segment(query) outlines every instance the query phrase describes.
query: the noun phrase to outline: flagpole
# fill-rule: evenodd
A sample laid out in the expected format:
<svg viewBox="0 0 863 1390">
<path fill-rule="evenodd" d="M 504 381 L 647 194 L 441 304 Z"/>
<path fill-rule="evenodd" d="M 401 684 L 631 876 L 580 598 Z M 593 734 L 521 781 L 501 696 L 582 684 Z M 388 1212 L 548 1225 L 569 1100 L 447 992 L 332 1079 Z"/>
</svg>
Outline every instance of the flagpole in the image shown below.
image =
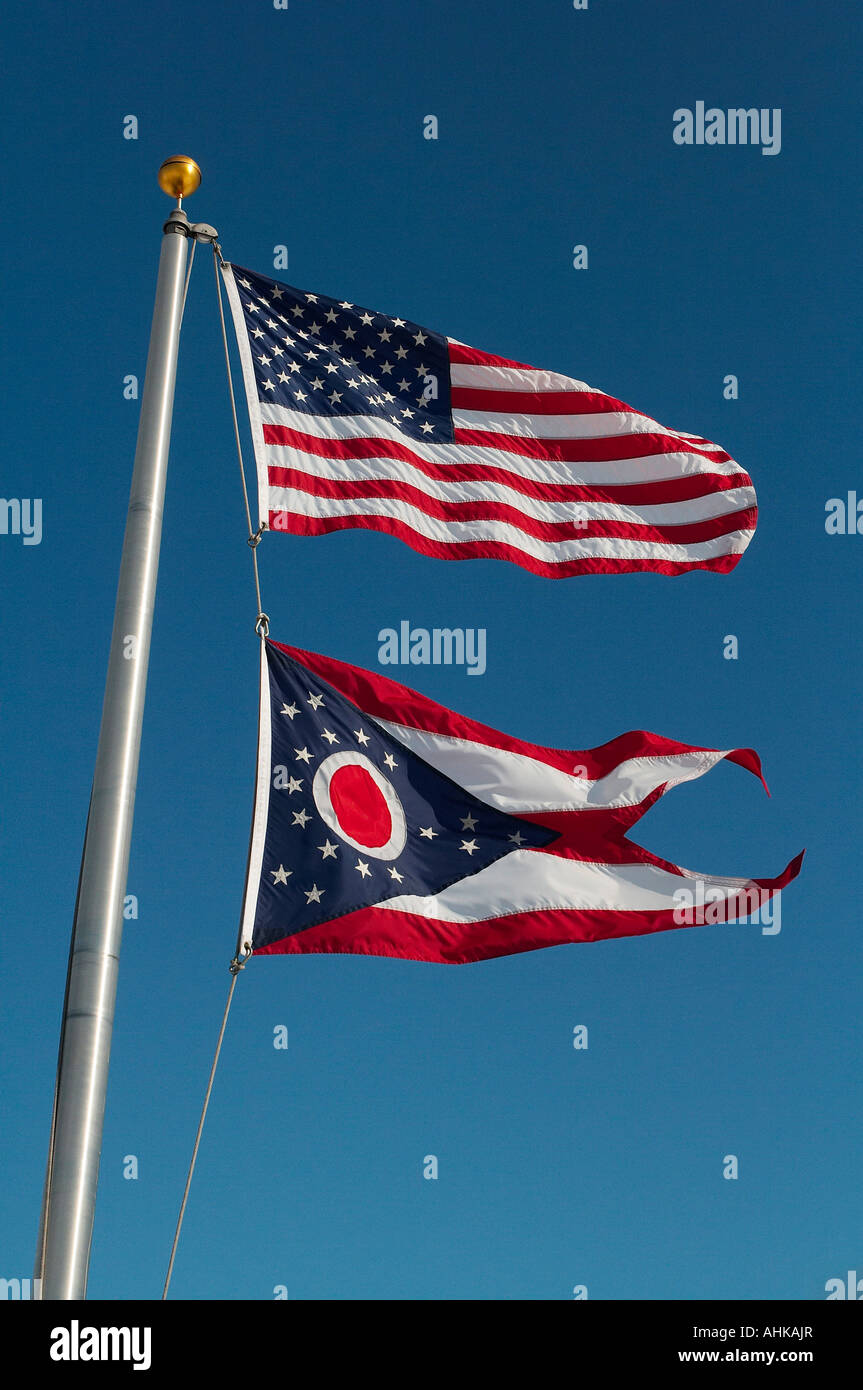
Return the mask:
<svg viewBox="0 0 863 1390">
<path fill-rule="evenodd" d="M 188 243 L 196 234 L 182 209 L 182 199 L 199 187 L 200 171 L 193 161 L 178 156 L 160 166 L 159 185 L 178 202 L 164 226 L 128 513 L 122 555 L 99 739 L 72 936 L 60 1042 L 55 1099 L 36 1262 L 43 1300 L 85 1299 L 99 1167 L 122 924 L 158 564 Z"/>
</svg>

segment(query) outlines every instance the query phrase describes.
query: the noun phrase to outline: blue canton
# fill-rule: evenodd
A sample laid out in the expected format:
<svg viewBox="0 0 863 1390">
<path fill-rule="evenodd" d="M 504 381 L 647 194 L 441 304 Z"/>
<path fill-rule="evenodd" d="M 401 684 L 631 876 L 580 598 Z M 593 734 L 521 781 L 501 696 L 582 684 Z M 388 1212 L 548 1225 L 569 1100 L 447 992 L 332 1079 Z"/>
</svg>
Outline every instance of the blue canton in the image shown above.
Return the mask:
<svg viewBox="0 0 863 1390">
<path fill-rule="evenodd" d="M 372 416 L 395 425 L 408 437 L 437 443 L 454 441 L 450 405 L 450 372 L 446 338 L 410 322 L 294 288 L 234 265 L 234 277 L 245 316 L 259 401 L 310 415 L 327 417 Z"/>
</svg>

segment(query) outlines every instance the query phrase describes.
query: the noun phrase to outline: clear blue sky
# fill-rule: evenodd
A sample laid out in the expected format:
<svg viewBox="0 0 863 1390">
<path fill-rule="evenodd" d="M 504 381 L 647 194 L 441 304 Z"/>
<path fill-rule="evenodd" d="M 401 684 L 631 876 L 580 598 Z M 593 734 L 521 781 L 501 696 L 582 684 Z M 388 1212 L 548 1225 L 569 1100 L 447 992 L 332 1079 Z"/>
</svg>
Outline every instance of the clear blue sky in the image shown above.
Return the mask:
<svg viewBox="0 0 863 1390">
<path fill-rule="evenodd" d="M 3 117 L 11 208 L 0 229 L 5 275 L 3 496 L 44 499 L 42 543 L 0 534 L 4 837 L 2 1277 L 32 1272 L 70 927 L 96 742 L 138 412 L 122 391 L 126 373 L 143 374 L 165 200 L 154 178 L 167 154 L 190 153 L 205 172 L 188 214 L 218 227 L 226 257 L 273 274 L 273 246 L 289 246 L 289 282 L 400 315 L 477 346 L 583 379 L 672 426 L 718 440 L 754 477 L 761 512 L 757 536 L 733 575 L 592 577 L 551 582 L 502 563 L 428 561 L 392 538 L 356 531 L 310 540 L 271 535 L 260 548 L 265 604 L 277 639 L 374 667 L 379 629 L 399 624 L 486 628 L 488 673 L 430 667 L 386 671 L 472 717 L 536 742 L 587 748 L 636 727 L 708 747 L 755 746 L 774 796 L 732 765 L 668 795 L 634 837 L 672 861 L 715 874 L 774 875 L 805 845 L 805 870 L 783 896 L 780 934 L 746 923 L 559 948 L 459 968 L 356 957 L 261 958 L 240 979 L 174 1276 L 176 1298 L 268 1299 L 283 1284 L 292 1299 L 566 1299 L 582 1283 L 592 1299 L 823 1298 L 826 1279 L 863 1266 L 860 1189 L 859 606 L 862 537 L 825 534 L 825 501 L 863 487 L 856 416 L 857 191 L 856 4 L 615 0 L 405 4 L 395 0 L 214 3 L 60 6 L 29 0 L 6 11 Z M 140 916 L 125 927 L 90 1287 L 91 1297 L 158 1297 L 224 997 L 242 890 L 253 779 L 257 690 L 255 607 L 208 252 L 198 251 L 184 325 L 130 877 Z M 782 109 L 782 150 L 675 145 L 672 115 L 697 103 Z M 574 244 L 589 246 L 589 269 L 572 269 Z M 589 1050 L 572 1049 L 574 1025 L 589 1026 Z M 422 1179 L 424 1155 L 439 1157 L 439 1180 Z M 425 115 L 438 115 L 439 140 L 422 139 Z M 722 1179 L 724 1155 L 738 1156 L 739 1179 Z M 722 399 L 726 374 L 739 377 L 739 400 Z M 723 659 L 725 635 L 738 636 L 739 659 Z M 289 1027 L 288 1051 L 272 1047 L 277 1024 Z M 123 1179 L 124 1156 L 138 1157 L 138 1180 Z M 123 139 L 125 115 L 139 119 L 138 140 Z"/>
</svg>

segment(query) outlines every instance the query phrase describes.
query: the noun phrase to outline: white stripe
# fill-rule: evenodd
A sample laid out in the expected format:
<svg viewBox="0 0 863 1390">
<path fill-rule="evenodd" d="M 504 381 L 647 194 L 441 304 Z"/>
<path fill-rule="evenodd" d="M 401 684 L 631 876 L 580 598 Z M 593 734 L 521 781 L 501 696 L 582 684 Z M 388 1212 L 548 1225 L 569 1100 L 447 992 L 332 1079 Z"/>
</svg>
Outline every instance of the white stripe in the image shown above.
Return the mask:
<svg viewBox="0 0 863 1390">
<path fill-rule="evenodd" d="M 269 672 L 266 656 L 265 642 L 261 640 L 260 677 L 259 730 L 255 797 L 245 891 L 245 899 L 241 916 L 237 947 L 238 954 L 245 950 L 245 943 L 252 941 L 261 880 L 262 864 L 266 836 L 270 789 L 271 736 L 271 714 Z"/>
<path fill-rule="evenodd" d="M 552 415 L 533 415 L 529 413 L 470 411 L 452 409 L 452 419 L 455 427 L 541 439 L 611 438 L 634 433 L 656 433 L 679 437 L 675 431 L 665 430 L 654 420 L 636 412 L 618 412 Z M 313 433 L 322 438 L 381 437 L 404 440 L 399 426 L 390 420 L 363 414 L 330 416 L 308 414 L 264 401 L 260 402 L 260 416 L 266 421 Z M 312 429 L 310 421 L 317 421 L 319 428 Z"/>
<path fill-rule="evenodd" d="M 612 486 L 677 480 L 683 476 L 743 474 L 743 469 L 733 460 L 709 460 L 700 455 L 679 452 L 648 454 L 630 459 L 608 460 L 599 462 L 534 458 L 490 446 L 454 443 L 432 445 L 402 438 L 399 442 L 405 443 L 419 458 L 443 467 L 466 465 L 486 466 L 548 485 Z M 290 466 L 292 456 L 311 460 L 310 468 L 317 469 L 325 460 L 321 455 L 294 444 L 268 444 L 269 461 L 272 466 Z M 384 453 L 361 460 L 337 459 L 341 465 L 382 463 L 392 466 L 399 465 L 412 474 L 419 467 L 410 460 L 393 459 Z M 317 438 L 323 437 L 318 430 L 306 428 L 302 432 Z M 498 487 L 496 480 L 489 480 L 488 487 Z M 394 429 L 391 438 L 398 437 Z"/>
<path fill-rule="evenodd" d="M 662 428 L 655 420 L 635 412 L 613 412 L 552 415 L 508 412 L 504 413 L 455 409 L 451 411 L 454 427 L 502 433 L 514 436 L 542 439 L 602 438 L 648 432 L 660 434 L 673 433 Z"/>
<path fill-rule="evenodd" d="M 641 804 L 650 793 L 663 784 L 678 785 L 705 775 L 731 751 L 698 750 L 685 753 L 627 758 L 611 772 L 597 779 L 567 773 L 529 755 L 448 735 L 437 734 L 369 716 L 429 764 L 481 800 L 503 812 L 514 815 L 541 812 L 627 807 Z M 573 769 L 577 764 L 578 753 L 574 753 Z"/>
<path fill-rule="evenodd" d="M 727 901 L 752 882 L 745 879 L 718 879 L 688 873 L 683 877 L 656 866 L 643 864 L 613 865 L 589 863 L 521 849 L 441 891 L 438 895 L 425 897 L 406 895 L 375 904 L 378 908 L 411 913 L 436 920 L 463 923 L 484 921 L 520 912 L 547 910 L 655 911 L 675 908 L 674 892 L 688 888 L 688 879 L 699 878 L 707 889 L 716 888 L 715 902 Z"/>
<path fill-rule="evenodd" d="M 302 455 L 310 483 L 318 476 L 341 483 L 353 481 L 405 482 L 428 497 L 456 504 L 487 501 L 511 506 L 526 516 L 547 522 L 574 523 L 574 517 L 586 520 L 614 520 L 638 524 L 684 525 L 725 515 L 755 505 L 754 490 L 747 487 L 711 492 L 699 497 L 677 501 L 629 506 L 616 501 L 548 501 L 537 499 L 500 483 L 471 481 L 451 483 L 430 478 L 406 464 L 393 460 L 323 460 L 315 456 Z M 299 484 L 290 489 L 274 486 L 270 488 L 270 509 L 290 510 L 293 492 L 303 488 Z"/>
<path fill-rule="evenodd" d="M 450 363 L 451 384 L 456 387 L 492 390 L 503 390 L 541 392 L 550 392 L 564 390 L 590 393 L 600 395 L 605 394 L 583 382 L 565 375 L 541 369 L 519 368 L 472 364 Z"/>
<path fill-rule="evenodd" d="M 743 553 L 753 534 L 750 530 L 737 530 L 702 542 L 683 544 L 601 537 L 568 539 L 550 542 L 539 540 L 512 524 L 494 521 L 446 521 L 431 517 L 410 504 L 394 499 L 380 498 L 358 499 L 330 499 L 317 497 L 292 489 L 278 489 L 284 505 L 273 509 L 318 518 L 361 516 L 387 516 L 398 520 L 418 533 L 442 544 L 487 541 L 508 545 L 544 562 L 553 564 L 572 559 L 595 558 L 662 560 L 685 562 L 701 561 L 728 554 Z"/>
</svg>

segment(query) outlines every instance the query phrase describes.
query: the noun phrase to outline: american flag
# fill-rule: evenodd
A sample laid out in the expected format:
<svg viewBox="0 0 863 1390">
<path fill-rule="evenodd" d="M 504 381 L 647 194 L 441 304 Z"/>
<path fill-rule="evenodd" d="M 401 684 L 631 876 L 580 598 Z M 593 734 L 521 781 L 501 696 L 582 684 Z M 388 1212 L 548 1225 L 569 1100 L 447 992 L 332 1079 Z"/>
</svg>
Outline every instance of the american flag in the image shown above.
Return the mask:
<svg viewBox="0 0 863 1390">
<path fill-rule="evenodd" d="M 736 565 L 756 526 L 756 498 L 750 477 L 722 448 L 699 436 L 674 430 L 573 378 L 481 351 L 405 320 L 300 290 L 240 267 L 223 266 L 241 356 L 257 464 L 260 516 L 270 529 L 311 536 L 357 526 L 392 533 L 422 554 L 445 559 L 492 558 L 508 560 L 546 577 L 648 571 L 672 575 L 698 568 L 728 573 Z"/>
<path fill-rule="evenodd" d="M 800 871 L 801 854 L 776 878 L 746 879 L 698 875 L 658 857 L 628 839 L 629 830 L 669 788 L 700 777 L 726 758 L 761 777 L 760 761 L 751 749 L 710 750 L 636 730 L 591 750 L 559 750 L 526 742 L 469 719 L 386 677 L 327 657 L 267 640 L 263 643 L 257 786 L 239 949 L 257 954 L 353 953 L 460 964 L 560 944 L 628 936 L 745 917 L 759 910 Z"/>
</svg>

